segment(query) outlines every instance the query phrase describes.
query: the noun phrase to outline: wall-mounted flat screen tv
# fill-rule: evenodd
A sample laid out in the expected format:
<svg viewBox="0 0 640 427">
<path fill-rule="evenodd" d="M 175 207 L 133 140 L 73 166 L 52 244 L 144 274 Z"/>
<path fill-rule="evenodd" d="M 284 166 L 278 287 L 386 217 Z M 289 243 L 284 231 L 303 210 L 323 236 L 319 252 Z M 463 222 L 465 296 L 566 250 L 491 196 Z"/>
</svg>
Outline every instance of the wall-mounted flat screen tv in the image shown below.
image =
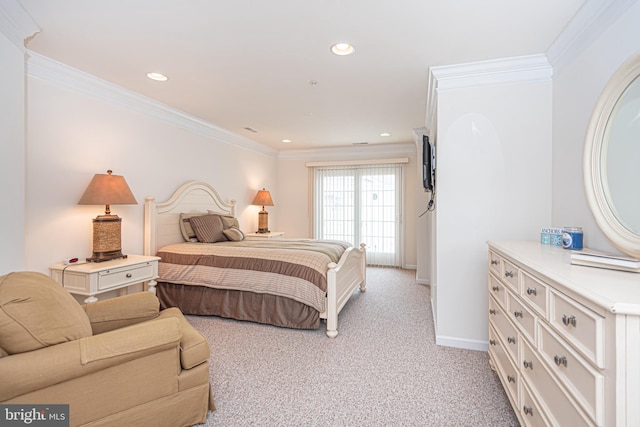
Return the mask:
<svg viewBox="0 0 640 427">
<path fill-rule="evenodd" d="M 436 153 L 434 144 L 430 143 L 428 135 L 423 135 L 423 186 L 426 191 L 433 192 L 435 187 L 435 167 Z"/>
</svg>

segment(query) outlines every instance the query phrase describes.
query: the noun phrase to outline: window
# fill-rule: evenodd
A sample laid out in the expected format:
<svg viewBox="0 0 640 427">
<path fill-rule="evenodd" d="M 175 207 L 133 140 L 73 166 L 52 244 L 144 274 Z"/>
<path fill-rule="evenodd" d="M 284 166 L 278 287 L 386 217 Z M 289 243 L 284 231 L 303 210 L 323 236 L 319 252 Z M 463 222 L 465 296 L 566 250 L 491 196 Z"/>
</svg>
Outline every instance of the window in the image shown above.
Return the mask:
<svg viewBox="0 0 640 427">
<path fill-rule="evenodd" d="M 371 164 L 370 165 L 314 166 L 314 237 L 321 239 L 333 239 L 349 241 L 356 246 L 362 243 L 366 244 L 368 265 L 402 266 L 401 249 L 402 164 Z"/>
</svg>

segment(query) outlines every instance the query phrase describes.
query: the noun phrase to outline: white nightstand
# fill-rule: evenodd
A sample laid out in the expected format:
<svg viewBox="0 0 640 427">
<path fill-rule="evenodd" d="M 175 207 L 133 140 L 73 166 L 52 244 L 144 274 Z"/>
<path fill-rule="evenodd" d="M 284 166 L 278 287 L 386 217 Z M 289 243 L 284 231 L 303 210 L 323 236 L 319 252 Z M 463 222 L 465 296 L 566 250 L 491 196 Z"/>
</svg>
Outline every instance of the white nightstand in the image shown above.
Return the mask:
<svg viewBox="0 0 640 427">
<path fill-rule="evenodd" d="M 128 255 L 127 258 L 101 262 L 89 262 L 80 264 L 68 265 L 61 263 L 50 266 L 51 277 L 66 288 L 72 294 L 87 296 L 84 302 L 89 303 L 98 301 L 97 295 L 118 289 L 125 291 L 127 287 L 146 281 L 150 291 L 154 290 L 155 280 L 158 276 L 158 265 L 159 257 L 152 256 Z"/>
<path fill-rule="evenodd" d="M 250 240 L 253 239 L 279 239 L 284 238 L 284 232 L 277 232 L 259 233 L 256 232 L 252 233 L 245 233 L 245 238 Z"/>
</svg>

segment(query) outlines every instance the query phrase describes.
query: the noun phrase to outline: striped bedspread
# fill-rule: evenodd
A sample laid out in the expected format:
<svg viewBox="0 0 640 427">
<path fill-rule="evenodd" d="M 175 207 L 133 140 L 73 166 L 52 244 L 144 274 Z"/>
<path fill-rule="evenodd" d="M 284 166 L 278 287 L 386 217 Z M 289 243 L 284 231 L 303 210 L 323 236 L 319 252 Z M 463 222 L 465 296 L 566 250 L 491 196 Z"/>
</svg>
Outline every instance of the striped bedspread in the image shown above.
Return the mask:
<svg viewBox="0 0 640 427">
<path fill-rule="evenodd" d="M 188 242 L 168 245 L 160 249 L 157 254 L 160 258 L 158 282 L 166 282 L 187 285 L 198 285 L 214 288 L 246 291 L 271 294 L 290 298 L 310 306 L 321 312 L 325 311 L 328 263 L 337 262 L 350 244 L 342 241 L 299 239 L 265 239 L 263 240 L 245 240 L 238 242 L 198 243 Z"/>
</svg>

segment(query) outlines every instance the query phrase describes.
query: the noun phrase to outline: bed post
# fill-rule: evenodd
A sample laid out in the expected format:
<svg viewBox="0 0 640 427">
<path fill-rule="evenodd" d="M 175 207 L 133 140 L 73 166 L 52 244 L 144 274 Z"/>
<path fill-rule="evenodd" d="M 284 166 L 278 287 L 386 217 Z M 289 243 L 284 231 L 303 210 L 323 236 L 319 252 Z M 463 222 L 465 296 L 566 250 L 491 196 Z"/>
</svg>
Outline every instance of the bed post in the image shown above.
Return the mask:
<svg viewBox="0 0 640 427">
<path fill-rule="evenodd" d="M 330 338 L 334 338 L 338 335 L 337 326 L 338 322 L 337 291 L 337 277 L 336 270 L 337 264 L 333 262 L 328 264 L 327 281 L 327 320 L 326 318 L 327 326 L 326 335 Z"/>
<path fill-rule="evenodd" d="M 156 209 L 155 198 L 151 196 L 147 196 L 145 199 L 144 210 L 144 231 L 143 250 L 143 254 L 149 256 L 154 256 L 156 251 L 155 231 L 157 218 L 156 215 Z M 150 280 L 146 285 L 148 291 L 155 295 L 156 291 L 155 286 L 158 283 L 154 280 Z"/>
<path fill-rule="evenodd" d="M 361 272 L 362 281 L 360 284 L 360 291 L 362 292 L 366 292 L 366 265 L 367 267 L 366 260 L 366 246 L 365 242 L 360 244 L 360 249 L 362 253 Z"/>
</svg>

